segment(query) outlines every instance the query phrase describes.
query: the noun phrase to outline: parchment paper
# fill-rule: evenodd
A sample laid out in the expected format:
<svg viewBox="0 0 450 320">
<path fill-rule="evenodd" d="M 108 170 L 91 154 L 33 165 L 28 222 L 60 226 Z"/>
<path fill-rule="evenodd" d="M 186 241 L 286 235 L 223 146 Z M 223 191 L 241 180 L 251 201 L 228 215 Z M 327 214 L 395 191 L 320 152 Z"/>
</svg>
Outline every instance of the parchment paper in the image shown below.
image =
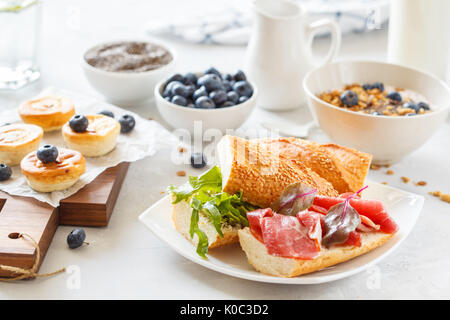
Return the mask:
<svg viewBox="0 0 450 320">
<path fill-rule="evenodd" d="M 117 140 L 116 148 L 105 156 L 94 158 L 90 158 L 86 157 L 86 171 L 81 177 L 76 184 L 66 190 L 47 193 L 43 193 L 37 192 L 30 188 L 20 170 L 20 166 L 16 166 L 12 168 L 13 173 L 11 178 L 7 181 L 0 182 L 0 190 L 15 195 L 29 197 L 33 197 L 41 201 L 46 202 L 55 207 L 59 205 L 59 201 L 74 194 L 84 186 L 92 181 L 100 174 L 109 167 L 113 167 L 122 162 L 133 162 L 155 154 L 158 150 L 165 146 L 173 146 L 179 144 L 178 139 L 158 123 L 152 120 L 147 120 L 134 113 L 93 98 L 65 90 L 57 89 L 52 87 L 44 90 L 39 96 L 50 95 L 63 96 L 72 99 L 77 114 L 95 114 L 102 110 L 108 110 L 112 111 L 117 119 L 124 114 L 130 114 L 136 119 L 136 125 L 133 131 L 127 134 L 120 134 Z M 60 147 L 65 147 L 62 135 L 60 130 L 48 133 L 45 133 L 40 145 L 47 144 L 51 144 Z M 0 113 L 0 126 L 4 123 L 15 123 L 22 122 L 18 114 L 17 109 L 13 109 Z"/>
</svg>

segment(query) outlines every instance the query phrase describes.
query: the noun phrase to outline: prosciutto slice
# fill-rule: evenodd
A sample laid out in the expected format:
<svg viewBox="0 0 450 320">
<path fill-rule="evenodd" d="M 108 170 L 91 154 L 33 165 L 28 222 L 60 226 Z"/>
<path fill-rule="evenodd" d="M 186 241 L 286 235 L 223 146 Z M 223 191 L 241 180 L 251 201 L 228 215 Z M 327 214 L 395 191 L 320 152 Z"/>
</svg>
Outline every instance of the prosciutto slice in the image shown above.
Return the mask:
<svg viewBox="0 0 450 320">
<path fill-rule="evenodd" d="M 398 230 L 398 226 L 395 222 L 389 215 L 386 211 L 384 206 L 382 202 L 378 200 L 370 200 L 354 198 L 350 200 L 351 206 L 362 216 L 369 218 L 374 224 L 379 225 L 379 231 L 386 233 L 394 233 Z M 324 208 L 326 210 L 335 205 L 344 201 L 344 198 L 338 198 L 323 196 L 316 196 L 314 200 L 313 205 Z"/>
<path fill-rule="evenodd" d="M 320 217 L 317 215 L 312 215 L 307 211 L 302 212 L 295 216 L 289 216 L 273 213 L 270 208 L 262 209 L 247 213 L 251 232 L 259 241 L 263 242 L 267 249 L 269 254 L 276 256 L 289 258 L 306 259 L 310 260 L 316 258 L 320 252 L 320 246 L 321 232 Z"/>
</svg>

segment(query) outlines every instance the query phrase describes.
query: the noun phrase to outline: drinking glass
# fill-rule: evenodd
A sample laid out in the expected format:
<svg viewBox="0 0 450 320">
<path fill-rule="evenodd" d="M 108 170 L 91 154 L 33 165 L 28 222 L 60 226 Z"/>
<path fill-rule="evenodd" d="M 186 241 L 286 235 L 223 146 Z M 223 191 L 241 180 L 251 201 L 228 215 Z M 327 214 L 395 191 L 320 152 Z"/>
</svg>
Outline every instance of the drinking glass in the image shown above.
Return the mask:
<svg viewBox="0 0 450 320">
<path fill-rule="evenodd" d="M 38 65 L 38 46 L 40 30 L 41 9 L 41 5 L 40 1 L 34 0 L 0 0 L 0 89 L 18 89 L 38 79 L 40 76 Z"/>
</svg>

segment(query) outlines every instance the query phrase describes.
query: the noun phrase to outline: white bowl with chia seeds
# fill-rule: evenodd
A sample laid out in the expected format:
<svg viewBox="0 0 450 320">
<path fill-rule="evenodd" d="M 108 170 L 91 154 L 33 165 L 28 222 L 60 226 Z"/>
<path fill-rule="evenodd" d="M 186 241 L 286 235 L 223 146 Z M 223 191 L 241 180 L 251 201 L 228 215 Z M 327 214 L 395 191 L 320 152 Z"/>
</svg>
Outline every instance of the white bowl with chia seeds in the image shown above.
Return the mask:
<svg viewBox="0 0 450 320">
<path fill-rule="evenodd" d="M 82 65 L 84 73 L 89 83 L 110 102 L 124 106 L 128 106 L 152 98 L 155 85 L 162 79 L 167 78 L 174 70 L 177 58 L 175 52 L 166 46 L 154 41 L 136 40 L 130 41 L 110 41 L 99 44 L 87 50 L 83 56 Z"/>
<path fill-rule="evenodd" d="M 342 61 L 320 67 L 308 73 L 304 78 L 303 87 L 306 92 L 308 105 L 313 115 L 323 131 L 335 142 L 350 147 L 366 152 L 371 153 L 375 164 L 391 164 L 399 161 L 407 155 L 419 148 L 430 139 L 440 126 L 446 121 L 450 108 L 450 88 L 446 83 L 433 75 L 416 69 L 387 63 L 367 61 Z M 361 84 L 380 82 L 384 84 L 385 88 L 404 88 L 401 92 L 402 97 L 408 97 L 415 101 L 424 101 L 430 106 L 430 112 L 409 116 L 398 116 L 376 115 L 352 111 L 347 108 L 338 107 L 319 98 L 319 94 L 336 89 L 342 89 L 346 85 L 356 83 Z"/>
</svg>

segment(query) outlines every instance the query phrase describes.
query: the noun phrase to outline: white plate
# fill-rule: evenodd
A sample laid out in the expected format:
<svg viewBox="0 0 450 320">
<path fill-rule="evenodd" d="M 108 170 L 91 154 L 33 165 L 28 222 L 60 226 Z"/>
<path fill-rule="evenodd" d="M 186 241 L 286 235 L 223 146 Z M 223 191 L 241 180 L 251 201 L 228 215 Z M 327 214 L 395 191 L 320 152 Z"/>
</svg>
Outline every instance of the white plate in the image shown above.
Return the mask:
<svg viewBox="0 0 450 320">
<path fill-rule="evenodd" d="M 254 270 L 248 262 L 245 254 L 238 244 L 210 250 L 209 259 L 204 259 L 197 255 L 192 244 L 175 230 L 171 217 L 171 201 L 169 195 L 163 198 L 140 215 L 139 219 L 158 237 L 180 254 L 186 258 L 205 267 L 228 275 L 253 281 L 290 284 L 312 284 L 328 282 L 348 277 L 364 270 L 384 258 L 396 248 L 407 236 L 413 228 L 422 208 L 424 201 L 422 196 L 414 194 L 373 182 L 368 182 L 369 188 L 364 191 L 364 199 L 379 199 L 384 203 L 389 213 L 399 225 L 400 229 L 389 241 L 382 246 L 368 253 L 343 263 L 312 273 L 293 278 L 282 278 L 265 275 Z"/>
</svg>

